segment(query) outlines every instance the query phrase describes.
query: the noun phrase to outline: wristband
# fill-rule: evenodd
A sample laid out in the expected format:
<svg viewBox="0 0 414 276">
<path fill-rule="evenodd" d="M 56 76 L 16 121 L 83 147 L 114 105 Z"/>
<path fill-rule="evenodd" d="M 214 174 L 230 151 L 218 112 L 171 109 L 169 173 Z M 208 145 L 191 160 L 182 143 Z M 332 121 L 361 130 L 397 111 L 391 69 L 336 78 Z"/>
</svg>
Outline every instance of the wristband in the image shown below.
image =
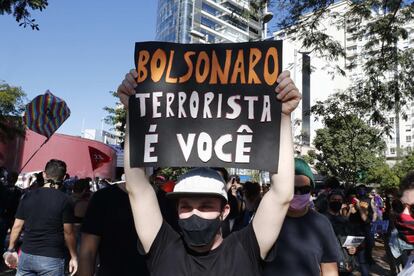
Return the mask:
<svg viewBox="0 0 414 276">
<path fill-rule="evenodd" d="M 17 251 L 13 248 L 11 249 L 7 249 L 6 253 L 7 252 L 10 253 L 14 253 Z"/>
</svg>

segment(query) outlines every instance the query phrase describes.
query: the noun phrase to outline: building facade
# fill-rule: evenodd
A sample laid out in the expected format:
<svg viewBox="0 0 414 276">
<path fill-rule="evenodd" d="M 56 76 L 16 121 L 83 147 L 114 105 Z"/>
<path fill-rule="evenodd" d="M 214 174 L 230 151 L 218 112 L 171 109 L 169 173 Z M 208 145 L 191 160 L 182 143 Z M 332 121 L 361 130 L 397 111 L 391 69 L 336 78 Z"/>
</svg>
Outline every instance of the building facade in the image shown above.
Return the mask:
<svg viewBox="0 0 414 276">
<path fill-rule="evenodd" d="M 352 32 L 353 24 L 346 21 L 345 14 L 349 6 L 348 1 L 338 1 L 330 7 L 330 13 L 336 15 L 332 17 L 327 17 L 321 20 L 320 29 L 339 43 L 345 50 L 345 58 L 340 58 L 336 61 L 327 61 L 324 56 L 304 49 L 301 42 L 293 37 L 289 37 L 283 29 L 272 34 L 276 40 L 283 40 L 283 67 L 291 71 L 294 81 L 303 94 L 303 98 L 300 106 L 293 115 L 295 143 L 296 151 L 301 154 L 305 154 L 312 146 L 312 142 L 316 134 L 316 130 L 324 126 L 320 121 L 316 121 L 314 116 L 308 114 L 310 109 L 317 101 L 324 101 L 331 95 L 337 92 L 346 90 L 352 82 L 363 76 L 364 46 L 368 38 L 356 38 Z M 401 155 L 410 151 L 414 148 L 414 102 L 400 108 L 409 116 L 406 120 L 400 115 L 389 114 L 389 118 L 394 125 L 391 137 L 384 137 L 387 147 L 385 154 L 388 160 L 396 159 L 398 143 Z M 406 27 L 409 32 L 409 38 L 399 43 L 398 47 L 405 49 L 414 45 L 414 23 L 409 23 Z M 338 66 L 343 68 L 351 62 L 356 65 L 352 70 L 345 70 L 346 76 L 339 75 L 332 69 Z"/>
<path fill-rule="evenodd" d="M 184 43 L 217 43 L 240 42 L 265 39 L 267 23 L 271 18 L 271 14 L 267 10 L 267 1 L 259 0 L 159 0 L 156 29 L 156 40 L 161 41 Z"/>
</svg>

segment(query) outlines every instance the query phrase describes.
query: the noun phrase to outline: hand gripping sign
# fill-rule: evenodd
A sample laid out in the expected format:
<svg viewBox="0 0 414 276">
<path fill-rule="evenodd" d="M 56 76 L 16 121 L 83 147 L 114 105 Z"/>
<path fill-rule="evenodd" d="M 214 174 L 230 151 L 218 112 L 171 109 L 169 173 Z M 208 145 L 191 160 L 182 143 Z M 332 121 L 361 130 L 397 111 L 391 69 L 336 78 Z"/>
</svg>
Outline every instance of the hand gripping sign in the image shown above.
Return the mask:
<svg viewBox="0 0 414 276">
<path fill-rule="evenodd" d="M 135 64 L 138 73 L 136 95 L 130 98 L 129 107 L 130 137 L 130 159 L 132 167 L 165 166 L 213 166 L 261 169 L 273 172 L 278 168 L 281 104 L 276 98 L 275 89 L 282 66 L 282 41 L 266 41 L 261 42 L 222 44 L 181 44 L 158 42 L 150 42 L 136 43 L 135 52 Z"/>
</svg>

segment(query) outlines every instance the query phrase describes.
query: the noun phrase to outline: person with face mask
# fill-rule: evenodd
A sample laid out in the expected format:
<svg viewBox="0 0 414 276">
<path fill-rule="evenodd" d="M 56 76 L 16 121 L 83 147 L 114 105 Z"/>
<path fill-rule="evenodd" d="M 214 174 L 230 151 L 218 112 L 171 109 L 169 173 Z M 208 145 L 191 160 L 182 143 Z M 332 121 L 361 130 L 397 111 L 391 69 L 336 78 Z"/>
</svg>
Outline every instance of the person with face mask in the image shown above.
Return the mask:
<svg viewBox="0 0 414 276">
<path fill-rule="evenodd" d="M 221 232 L 221 224 L 229 214 L 229 207 L 225 181 L 216 171 L 206 168 L 197 168 L 181 176 L 174 188 L 173 192 L 167 196 L 176 200 L 181 234 L 176 233 L 167 223 L 163 221 L 154 190 L 151 186 L 142 168 L 130 168 L 129 122 L 127 122 L 125 141 L 125 163 L 126 185 L 128 192 L 136 230 L 140 241 L 140 252 L 146 255 L 148 268 L 152 276 L 178 275 L 183 276 L 202 275 L 250 276 L 261 275 L 263 261 L 276 241 L 293 195 L 294 177 L 293 146 L 291 130 L 291 121 L 290 114 L 298 105 L 301 95 L 290 77 L 290 73 L 286 71 L 280 74 L 277 80 L 279 84 L 276 88 L 277 98 L 282 102 L 281 111 L 279 164 L 276 173 L 271 176 L 271 188 L 262 199 L 251 224 L 239 231 L 232 233 L 224 239 Z M 118 94 L 122 103 L 127 107 L 129 96 L 135 95 L 136 80 L 138 76 L 136 70 L 131 70 L 118 89 Z"/>
<path fill-rule="evenodd" d="M 313 275 L 317 276 L 322 275 L 338 275 L 338 268 L 337 264 L 338 260 L 339 245 L 329 220 L 323 215 L 309 208 L 310 202 L 310 195 L 314 182 L 314 177 L 310 167 L 304 160 L 295 157 L 295 178 L 294 197 L 290 204 L 283 226 L 278 239 L 275 245 L 275 254 L 274 261 L 266 264 L 264 272 L 264 276 L 284 275 Z"/>
<path fill-rule="evenodd" d="M 414 171 L 410 171 L 401 181 L 399 190 L 398 197 L 393 200 L 391 204 L 392 210 L 392 216 L 395 228 L 391 233 L 389 244 L 393 256 L 401 262 L 403 266 L 407 267 L 407 264 L 411 266 L 413 265 L 408 263 L 409 258 L 414 251 Z M 407 270 L 404 275 L 413 275 L 411 274 L 407 274 Z"/>
<path fill-rule="evenodd" d="M 340 258 L 338 264 L 339 271 L 341 276 L 353 275 L 352 272 L 354 269 L 356 262 L 354 256 L 358 248 L 352 247 L 344 248 L 341 246 L 345 241 L 347 236 L 353 235 L 352 230 L 350 227 L 349 222 L 347 217 L 343 215 L 344 211 L 348 206 L 344 202 L 345 197 L 341 190 L 332 190 L 327 197 L 328 207 L 327 211 L 324 215 L 328 218 L 331 223 L 340 247 L 339 256 Z"/>
</svg>

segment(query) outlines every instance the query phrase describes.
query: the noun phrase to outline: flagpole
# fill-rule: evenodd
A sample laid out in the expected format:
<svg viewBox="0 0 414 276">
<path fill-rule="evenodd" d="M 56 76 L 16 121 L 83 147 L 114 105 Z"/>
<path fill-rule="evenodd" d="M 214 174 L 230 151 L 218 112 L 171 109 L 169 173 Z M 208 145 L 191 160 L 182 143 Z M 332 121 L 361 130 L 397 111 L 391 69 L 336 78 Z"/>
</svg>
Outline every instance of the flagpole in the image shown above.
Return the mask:
<svg viewBox="0 0 414 276">
<path fill-rule="evenodd" d="M 19 175 L 28 164 L 40 149 L 48 142 L 50 137 L 48 137 L 40 146 L 30 157 L 28 160 L 23 166 L 20 170 L 19 173 Z"/>
</svg>

